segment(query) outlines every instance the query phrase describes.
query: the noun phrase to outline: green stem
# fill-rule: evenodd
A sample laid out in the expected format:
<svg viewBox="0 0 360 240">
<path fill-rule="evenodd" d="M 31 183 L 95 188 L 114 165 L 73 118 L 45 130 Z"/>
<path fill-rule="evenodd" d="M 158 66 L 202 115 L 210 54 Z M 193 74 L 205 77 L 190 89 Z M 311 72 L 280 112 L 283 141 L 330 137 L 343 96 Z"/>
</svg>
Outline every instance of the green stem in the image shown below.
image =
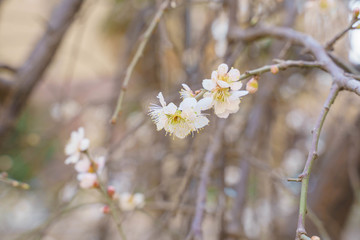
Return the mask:
<svg viewBox="0 0 360 240">
<path fill-rule="evenodd" d="M 338 85 L 334 83 L 331 88 L 331 90 L 327 98 L 313 131 L 313 136 L 311 148 L 303 171 L 300 177 L 302 180 L 300 200 L 299 213 L 298 225 L 297 230 L 297 239 L 303 239 L 300 237 L 306 233 L 305 228 L 305 219 L 307 211 L 307 198 L 309 181 L 310 175 L 314 161 L 318 158 L 318 154 L 317 154 L 320 135 L 325 120 L 330 108 L 334 101 L 340 89 Z"/>
</svg>

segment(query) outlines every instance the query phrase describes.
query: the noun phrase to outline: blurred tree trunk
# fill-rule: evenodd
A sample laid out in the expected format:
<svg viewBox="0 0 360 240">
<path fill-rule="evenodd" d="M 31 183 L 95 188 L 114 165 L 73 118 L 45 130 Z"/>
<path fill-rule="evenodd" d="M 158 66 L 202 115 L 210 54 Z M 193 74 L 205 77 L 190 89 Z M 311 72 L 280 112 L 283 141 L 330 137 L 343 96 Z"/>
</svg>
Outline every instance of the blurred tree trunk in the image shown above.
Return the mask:
<svg viewBox="0 0 360 240">
<path fill-rule="evenodd" d="M 352 184 L 350 180 L 350 169 L 353 170 L 351 174 L 356 174 L 356 182 L 360 172 L 360 149 L 356 145 L 360 140 L 360 114 L 354 125 L 350 124 L 346 129 L 339 133 L 336 129 L 328 139 L 327 153 L 319 158 L 320 162 L 317 162 L 320 166 L 315 163 L 315 170 L 310 179 L 309 194 L 309 198 L 308 202 L 309 206 L 321 221 L 327 232 L 332 240 L 336 240 L 340 239 L 353 205 L 355 198 Z M 297 212 L 290 216 L 287 222 L 287 229 L 281 229 L 284 231 L 281 238 L 286 239 L 290 239 L 294 237 Z M 310 235 L 322 235 L 309 218 L 307 220 L 307 230 Z"/>
<path fill-rule="evenodd" d="M 358 116 L 355 124 L 348 127 L 343 134 L 338 135 L 338 133 L 334 132 L 339 138 L 334 137 L 330 139 L 337 139 L 328 148 L 329 150 L 326 155 L 322 158 L 322 165 L 314 175 L 315 185 L 313 189 L 309 194 L 309 205 L 315 213 L 322 221 L 327 231 L 332 239 L 341 239 L 341 234 L 344 229 L 347 220 L 351 210 L 352 205 L 354 201 L 354 193 L 350 178 L 351 171 L 358 176 L 360 172 L 359 166 L 360 156 L 360 149 L 356 146 L 360 140 L 360 116 Z M 314 227 L 310 225 L 309 231 L 315 231 Z"/>
<path fill-rule="evenodd" d="M 8 82 L 9 86 L 6 86 L 6 95 L 0 103 L 0 143 L 3 142 L 6 134 L 15 124 L 18 116 L 26 104 L 31 94 L 37 85 L 42 79 L 42 77 L 47 68 L 51 63 L 61 43 L 66 32 L 73 21 L 76 14 L 80 9 L 84 1 L 85 0 L 62 0 L 53 12 L 48 22 L 48 26 L 43 35 L 37 43 L 28 58 L 20 68 L 16 72 L 13 80 Z"/>
</svg>

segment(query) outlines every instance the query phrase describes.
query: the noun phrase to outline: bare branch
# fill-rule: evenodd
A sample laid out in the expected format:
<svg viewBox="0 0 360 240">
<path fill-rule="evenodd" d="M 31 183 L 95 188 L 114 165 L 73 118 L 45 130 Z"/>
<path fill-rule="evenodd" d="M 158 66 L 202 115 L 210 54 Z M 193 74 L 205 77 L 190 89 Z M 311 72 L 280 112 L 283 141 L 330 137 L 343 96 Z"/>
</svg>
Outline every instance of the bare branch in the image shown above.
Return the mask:
<svg viewBox="0 0 360 240">
<path fill-rule="evenodd" d="M 306 233 L 305 228 L 305 218 L 307 210 L 307 198 L 309 179 L 313 163 L 318 157 L 318 144 L 321 132 L 324 122 L 332 104 L 337 96 L 340 88 L 336 83 L 334 83 L 328 96 L 321 112 L 316 123 L 315 127 L 312 132 L 313 134 L 312 143 L 304 169 L 300 177 L 302 180 L 301 192 L 300 201 L 299 215 L 298 226 L 296 231 L 297 235 L 296 234 L 297 239 L 302 239 L 301 236 Z"/>
<path fill-rule="evenodd" d="M 283 27 L 269 27 L 259 26 L 259 27 L 243 30 L 239 28 L 233 28 L 230 32 L 229 36 L 235 40 L 239 40 L 243 41 L 248 42 L 254 41 L 262 38 L 269 37 L 290 40 L 295 44 L 298 44 L 303 46 L 313 54 L 317 61 L 321 62 L 323 65 L 323 69 L 333 76 L 333 81 L 341 88 L 355 93 L 360 96 L 360 82 L 346 76 L 341 68 L 337 66 L 327 53 L 324 47 L 318 42 L 310 36 L 292 29 Z"/>
<path fill-rule="evenodd" d="M 53 12 L 50 18 L 46 31 L 36 45 L 28 58 L 18 71 L 14 79 L 15 85 L 13 90 L 7 98 L 6 104 L 2 110 L 0 116 L 0 138 L 4 136 L 7 131 L 14 123 L 18 115 L 26 103 L 36 85 L 40 82 L 45 71 L 52 61 L 63 38 L 66 32 L 73 20 L 75 15 L 80 9 L 84 1 L 85 0 L 63 0 Z"/>
<path fill-rule="evenodd" d="M 118 116 L 120 112 L 121 112 L 123 99 L 134 68 L 142 55 L 148 41 L 150 37 L 157 25 L 165 10 L 168 6 L 169 4 L 169 0 L 165 0 L 160 6 L 146 31 L 145 31 L 140 44 L 126 71 L 125 77 L 121 88 L 117 103 L 116 108 L 113 114 L 111 121 L 112 124 L 115 124 Z"/>
<path fill-rule="evenodd" d="M 334 49 L 333 47 L 336 42 L 341 38 L 350 30 L 354 29 L 353 26 L 353 25 L 360 20 L 355 17 L 351 20 L 351 21 L 349 25 L 343 30 L 334 36 L 334 38 L 329 41 L 325 46 L 325 49 L 331 51 Z"/>
</svg>

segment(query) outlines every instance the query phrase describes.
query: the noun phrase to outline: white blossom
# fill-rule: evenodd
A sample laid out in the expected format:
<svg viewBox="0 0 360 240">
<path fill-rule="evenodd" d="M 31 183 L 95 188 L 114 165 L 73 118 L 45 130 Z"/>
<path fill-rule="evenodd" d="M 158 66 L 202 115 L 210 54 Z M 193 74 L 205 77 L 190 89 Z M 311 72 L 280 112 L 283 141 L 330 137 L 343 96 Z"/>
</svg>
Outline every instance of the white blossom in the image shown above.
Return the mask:
<svg viewBox="0 0 360 240">
<path fill-rule="evenodd" d="M 143 208 L 145 204 L 145 199 L 143 194 L 141 193 L 137 193 L 133 194 L 126 192 L 125 192 L 121 194 L 120 193 L 119 202 L 121 210 L 126 211 L 132 211 L 138 208 Z"/>
<path fill-rule="evenodd" d="M 240 98 L 248 94 L 248 91 L 240 91 L 242 84 L 239 80 L 240 78 L 240 74 L 239 70 L 233 68 L 228 72 L 228 65 L 224 64 L 220 64 L 217 70 L 212 72 L 211 79 L 207 79 L 203 80 L 202 84 L 205 90 L 209 91 L 203 95 L 204 97 L 208 97 L 212 99 L 212 105 L 214 109 L 216 115 L 221 118 L 228 118 L 229 114 L 237 112 L 239 110 Z"/>
<path fill-rule="evenodd" d="M 80 183 L 80 187 L 86 189 L 91 188 L 97 186 L 98 183 L 97 176 L 95 173 L 79 173 L 77 176 L 77 178 Z"/>
<path fill-rule="evenodd" d="M 209 121 L 200 111 L 208 109 L 211 107 L 211 98 L 204 98 L 199 101 L 192 97 L 186 98 L 182 101 L 178 107 L 173 103 L 166 104 L 166 103 L 161 92 L 157 95 L 162 106 L 154 105 L 150 106 L 150 116 L 157 126 L 157 130 L 159 131 L 163 129 L 171 135 L 174 135 L 179 138 L 183 138 L 195 131 L 197 131 L 207 125 Z"/>
<path fill-rule="evenodd" d="M 86 151 L 89 147 L 90 143 L 89 139 L 85 138 L 84 133 L 84 129 L 85 128 L 81 127 L 77 131 L 73 131 L 71 134 L 70 140 L 69 141 L 65 148 L 65 154 L 67 155 L 67 159 L 65 160 L 65 164 L 75 163 L 79 161 L 82 152 Z"/>
<path fill-rule="evenodd" d="M 192 98 L 196 96 L 195 94 L 187 84 L 182 84 L 183 88 L 182 90 L 181 88 L 180 94 L 181 98 L 185 99 L 186 98 L 192 97 Z"/>
<path fill-rule="evenodd" d="M 97 176 L 101 173 L 105 165 L 105 157 L 101 156 L 94 159 L 94 160 L 93 164 L 88 158 L 84 158 L 78 161 L 75 165 L 75 169 L 78 173 L 77 178 L 80 183 L 80 187 L 83 188 L 91 188 L 97 186 L 98 182 Z"/>
</svg>

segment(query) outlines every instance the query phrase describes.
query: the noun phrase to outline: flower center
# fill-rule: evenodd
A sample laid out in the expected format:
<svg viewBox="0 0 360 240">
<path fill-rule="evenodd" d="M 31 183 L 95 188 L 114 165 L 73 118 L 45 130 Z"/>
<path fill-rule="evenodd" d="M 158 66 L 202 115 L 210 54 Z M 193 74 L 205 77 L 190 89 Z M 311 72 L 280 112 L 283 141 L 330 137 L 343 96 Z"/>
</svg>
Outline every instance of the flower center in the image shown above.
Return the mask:
<svg viewBox="0 0 360 240">
<path fill-rule="evenodd" d="M 229 88 L 223 88 L 217 87 L 214 92 L 214 98 L 216 101 L 225 102 L 230 95 Z"/>
<path fill-rule="evenodd" d="M 229 83 L 231 83 L 231 80 L 230 82 L 228 74 L 224 74 L 226 75 L 220 76 L 218 78 L 219 80 Z"/>
<path fill-rule="evenodd" d="M 185 120 L 183 117 L 182 119 L 181 112 L 180 110 L 177 110 L 174 114 L 170 115 L 168 115 L 168 117 L 170 124 L 174 124 L 172 125 L 183 123 L 185 122 Z"/>
</svg>

